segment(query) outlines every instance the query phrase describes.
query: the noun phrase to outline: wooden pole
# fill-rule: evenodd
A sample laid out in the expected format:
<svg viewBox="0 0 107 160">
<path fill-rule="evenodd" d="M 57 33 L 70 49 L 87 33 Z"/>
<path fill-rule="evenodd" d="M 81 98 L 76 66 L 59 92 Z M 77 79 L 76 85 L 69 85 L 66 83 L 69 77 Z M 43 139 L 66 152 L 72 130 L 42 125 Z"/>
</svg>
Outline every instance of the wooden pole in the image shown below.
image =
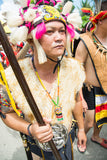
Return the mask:
<svg viewBox="0 0 107 160">
<path fill-rule="evenodd" d="M 5 32 L 1 24 L 1 21 L 0 24 L 0 41 L 6 54 L 11 66 L 16 77 L 20 85 L 22 90 L 29 105 L 37 121 L 40 125 L 45 125 L 43 118 L 41 114 L 33 97 L 28 86 L 24 76 L 20 67 L 15 56 L 11 46 L 9 42 Z M 57 160 L 61 160 L 61 157 L 53 141 L 54 140 L 51 140 L 48 142 L 56 159 Z"/>
</svg>

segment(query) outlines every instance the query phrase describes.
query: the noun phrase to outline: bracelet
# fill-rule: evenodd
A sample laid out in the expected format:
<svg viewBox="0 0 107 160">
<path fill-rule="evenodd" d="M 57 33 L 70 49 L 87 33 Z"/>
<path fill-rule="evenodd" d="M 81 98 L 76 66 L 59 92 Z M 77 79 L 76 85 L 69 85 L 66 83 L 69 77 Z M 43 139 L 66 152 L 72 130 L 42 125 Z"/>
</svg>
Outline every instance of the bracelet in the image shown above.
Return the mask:
<svg viewBox="0 0 107 160">
<path fill-rule="evenodd" d="M 33 124 L 30 123 L 27 128 L 28 133 L 31 138 L 32 136 L 32 135 L 30 131 L 30 126 Z"/>
</svg>

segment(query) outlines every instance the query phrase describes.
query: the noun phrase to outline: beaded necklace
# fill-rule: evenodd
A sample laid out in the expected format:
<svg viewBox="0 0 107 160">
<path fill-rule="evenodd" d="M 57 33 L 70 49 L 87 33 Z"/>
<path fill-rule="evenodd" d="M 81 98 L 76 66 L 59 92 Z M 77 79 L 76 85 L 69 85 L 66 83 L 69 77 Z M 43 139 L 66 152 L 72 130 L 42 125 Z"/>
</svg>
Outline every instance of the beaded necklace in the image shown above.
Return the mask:
<svg viewBox="0 0 107 160">
<path fill-rule="evenodd" d="M 95 34 L 94 32 L 92 35 L 93 41 L 95 44 L 98 50 L 97 50 L 96 54 L 97 54 L 99 50 L 101 53 L 106 55 L 106 61 L 107 59 L 107 47 L 106 49 L 100 41 Z"/>
<path fill-rule="evenodd" d="M 58 79 L 57 92 L 57 103 L 54 101 L 50 94 L 47 90 L 42 81 L 40 78 L 40 77 L 34 64 L 34 57 L 32 57 L 32 61 L 33 67 L 38 78 L 42 86 L 46 92 L 48 96 L 54 104 L 55 105 L 54 110 L 58 121 L 63 121 L 62 109 L 63 108 L 59 106 L 59 65 L 58 68 Z"/>
</svg>

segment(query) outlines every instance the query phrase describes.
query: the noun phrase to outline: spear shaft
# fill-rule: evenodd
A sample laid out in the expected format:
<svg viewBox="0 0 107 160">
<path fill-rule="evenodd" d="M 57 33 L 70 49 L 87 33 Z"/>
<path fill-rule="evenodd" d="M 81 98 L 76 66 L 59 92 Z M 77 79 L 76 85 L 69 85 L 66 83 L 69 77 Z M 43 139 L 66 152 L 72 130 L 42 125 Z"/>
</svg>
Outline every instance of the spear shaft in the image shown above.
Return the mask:
<svg viewBox="0 0 107 160">
<path fill-rule="evenodd" d="M 11 66 L 16 77 L 22 90 L 27 101 L 37 121 L 40 125 L 45 125 L 45 123 L 41 114 L 33 97 L 27 83 L 20 67 L 15 56 L 11 46 L 9 42 L 5 32 L 1 24 L 1 21 L 0 24 L 0 41 L 6 54 Z M 54 140 L 51 140 L 48 142 L 56 159 L 57 160 L 62 160 L 60 155 L 53 141 Z"/>
</svg>

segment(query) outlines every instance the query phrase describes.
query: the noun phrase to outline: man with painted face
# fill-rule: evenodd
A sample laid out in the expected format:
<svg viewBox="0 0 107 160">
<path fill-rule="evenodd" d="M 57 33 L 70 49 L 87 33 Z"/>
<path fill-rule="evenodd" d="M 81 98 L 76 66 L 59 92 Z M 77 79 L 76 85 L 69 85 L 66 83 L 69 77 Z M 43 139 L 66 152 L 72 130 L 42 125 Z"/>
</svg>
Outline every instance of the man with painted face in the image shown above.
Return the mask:
<svg viewBox="0 0 107 160">
<path fill-rule="evenodd" d="M 78 142 L 82 147 L 86 147 L 86 137 L 84 131 L 83 119 L 82 112 L 81 100 L 79 92 L 82 87 L 83 83 L 85 79 L 85 74 L 83 69 L 79 62 L 72 58 L 68 58 L 64 57 L 65 49 L 71 55 L 69 45 L 70 41 L 74 36 L 75 33 L 73 25 L 69 24 L 65 15 L 71 16 L 68 14 L 66 14 L 64 10 L 62 16 L 53 6 L 47 5 L 40 5 L 41 2 L 31 3 L 28 0 L 26 5 L 21 1 L 23 9 L 19 9 L 20 15 L 18 15 L 17 20 L 19 22 L 12 22 L 13 19 L 9 13 L 8 20 L 8 24 L 13 24 L 19 26 L 16 30 L 12 35 L 10 39 L 13 42 L 19 39 L 19 34 L 20 32 L 20 41 L 26 40 L 33 46 L 34 50 L 34 54 L 30 59 L 29 57 L 19 61 L 19 63 L 27 82 L 30 89 L 39 109 L 44 119 L 46 126 L 41 126 L 37 123 L 27 102 L 15 77 L 11 67 L 5 70 L 6 78 L 15 101 L 19 108 L 22 112 L 24 116 L 23 118 L 17 116 L 17 114 L 13 111 L 11 106 L 6 110 L 2 100 L 1 112 L 1 116 L 5 124 L 10 127 L 27 135 L 27 139 L 30 150 L 36 157 L 48 159 L 55 160 L 55 159 L 47 142 L 53 139 L 54 142 L 63 160 L 72 160 L 72 153 L 71 149 L 72 147 L 71 136 L 72 112 L 78 123 Z M 66 7 L 65 9 L 67 12 L 68 10 Z M 53 2 L 53 4 L 57 2 Z"/>
</svg>

